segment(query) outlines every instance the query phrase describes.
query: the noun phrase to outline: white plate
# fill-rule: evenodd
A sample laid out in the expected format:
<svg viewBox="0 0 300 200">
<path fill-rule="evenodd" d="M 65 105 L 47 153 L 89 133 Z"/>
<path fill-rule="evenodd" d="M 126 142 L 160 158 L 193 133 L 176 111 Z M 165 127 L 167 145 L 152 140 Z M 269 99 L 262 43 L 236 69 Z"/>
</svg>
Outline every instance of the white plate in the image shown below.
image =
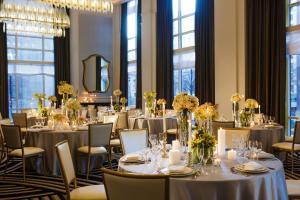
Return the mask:
<svg viewBox="0 0 300 200">
<path fill-rule="evenodd" d="M 263 167 L 253 170 L 245 170 L 243 165 L 236 165 L 238 166 L 234 166 L 234 169 L 241 172 L 251 173 L 256 174 L 268 172 L 269 170 L 268 168 L 263 166 Z"/>
<path fill-rule="evenodd" d="M 120 157 L 120 162 L 127 163 L 134 163 L 132 164 L 136 163 L 140 164 L 145 163 L 144 158 L 143 160 L 142 155 L 141 157 L 140 155 L 138 160 L 133 160 L 127 161 L 126 156 L 125 156 L 121 158 Z"/>
<path fill-rule="evenodd" d="M 185 168 L 183 172 L 175 172 L 177 173 L 173 172 L 171 174 L 168 170 L 168 174 L 173 177 L 182 177 L 191 175 L 195 174 L 195 172 L 192 168 L 186 167 Z"/>
</svg>

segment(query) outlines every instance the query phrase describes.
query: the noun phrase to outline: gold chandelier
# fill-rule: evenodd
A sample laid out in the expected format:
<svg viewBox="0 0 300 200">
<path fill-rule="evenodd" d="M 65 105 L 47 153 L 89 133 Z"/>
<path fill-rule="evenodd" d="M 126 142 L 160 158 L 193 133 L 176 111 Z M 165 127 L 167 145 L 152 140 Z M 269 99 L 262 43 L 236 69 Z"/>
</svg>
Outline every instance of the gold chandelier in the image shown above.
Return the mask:
<svg viewBox="0 0 300 200">
<path fill-rule="evenodd" d="M 55 5 L 57 7 L 66 7 L 72 9 L 83 10 L 97 12 L 107 14 L 111 14 L 113 11 L 113 5 L 111 0 L 39 0 L 46 3 L 47 3 L 51 5 Z"/>
<path fill-rule="evenodd" d="M 39 33 L 45 35 L 49 35 L 56 36 L 60 37 L 65 35 L 65 29 L 70 27 L 70 21 L 69 17 L 64 8 L 54 8 L 53 6 L 33 0 L 4 0 L 1 6 L 0 11 L 0 21 L 6 23 L 6 27 L 8 31 L 12 32 L 35 33 Z"/>
</svg>

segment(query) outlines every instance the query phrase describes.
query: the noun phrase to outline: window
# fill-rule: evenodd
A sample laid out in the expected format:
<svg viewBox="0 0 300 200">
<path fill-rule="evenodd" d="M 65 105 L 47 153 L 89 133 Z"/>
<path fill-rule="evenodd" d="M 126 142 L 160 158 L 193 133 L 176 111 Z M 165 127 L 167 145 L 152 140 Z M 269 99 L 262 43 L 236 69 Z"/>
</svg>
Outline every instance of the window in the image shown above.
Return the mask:
<svg viewBox="0 0 300 200">
<path fill-rule="evenodd" d="M 192 95 L 196 94 L 195 93 L 195 41 L 194 37 L 195 11 L 196 4 L 195 0 L 190 0 L 188 3 L 184 0 L 173 0 L 173 44 L 174 54 L 173 58 L 174 70 L 174 95 L 176 95 L 180 92 L 186 92 Z"/>
<path fill-rule="evenodd" d="M 9 113 L 10 117 L 12 112 L 18 112 L 24 109 L 33 108 L 37 108 L 37 101 L 33 99 L 33 93 L 45 93 L 47 96 L 54 95 L 55 91 L 54 84 L 54 47 L 53 38 L 36 35 L 26 35 L 12 34 L 8 33 L 7 37 L 8 57 L 8 79 Z"/>
<path fill-rule="evenodd" d="M 127 3 L 127 28 L 128 48 L 128 105 L 131 106 L 135 106 L 136 104 L 137 79 L 137 5 L 138 1 L 136 0 L 132 0 Z"/>
</svg>

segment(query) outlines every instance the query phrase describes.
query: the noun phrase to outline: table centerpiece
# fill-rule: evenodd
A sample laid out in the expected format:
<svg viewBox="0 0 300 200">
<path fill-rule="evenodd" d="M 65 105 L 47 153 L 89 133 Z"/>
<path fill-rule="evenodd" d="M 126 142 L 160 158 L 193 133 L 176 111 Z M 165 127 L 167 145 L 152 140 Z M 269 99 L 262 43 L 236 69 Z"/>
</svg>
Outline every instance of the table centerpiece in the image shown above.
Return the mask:
<svg viewBox="0 0 300 200">
<path fill-rule="evenodd" d="M 258 100 L 252 99 L 247 99 L 245 102 L 245 108 L 249 110 L 248 111 L 250 114 L 250 127 L 252 123 L 253 125 L 254 123 L 254 119 L 255 109 L 259 107 L 259 105 L 257 101 Z"/>
<path fill-rule="evenodd" d="M 74 95 L 74 89 L 72 85 L 67 83 L 66 81 L 60 81 L 58 86 L 56 87 L 58 87 L 58 91 L 59 95 L 62 95 L 61 104 L 62 108 L 63 108 L 65 104 L 71 95 Z"/>
<path fill-rule="evenodd" d="M 212 103 L 204 103 L 195 109 L 195 112 L 194 112 L 198 127 L 198 129 L 203 129 L 205 132 L 212 133 L 212 120 L 216 120 L 218 118 L 217 105 L 213 105 Z"/>
<path fill-rule="evenodd" d="M 77 120 L 79 115 L 78 112 L 80 110 L 81 106 L 79 101 L 75 98 L 71 98 L 66 102 L 65 106 L 67 110 L 68 116 L 70 123 L 71 126 L 77 126 L 78 124 Z"/>
<path fill-rule="evenodd" d="M 42 111 L 43 107 L 44 107 L 44 103 L 46 96 L 46 94 L 42 93 L 36 93 L 33 95 L 36 100 L 37 98 L 38 104 L 38 111 L 41 115 Z"/>
<path fill-rule="evenodd" d="M 150 117 L 155 114 L 155 109 L 156 94 L 157 96 L 156 92 L 152 91 L 146 91 L 148 92 L 144 92 L 144 98 L 146 102 L 145 103 L 145 117 Z"/>
<path fill-rule="evenodd" d="M 239 127 L 239 103 L 244 97 L 245 96 L 238 93 L 236 93 L 232 95 L 230 101 L 231 99 L 232 105 L 232 116 L 233 120 L 235 123 L 235 127 Z"/>
<path fill-rule="evenodd" d="M 122 97 L 120 100 L 120 102 L 122 106 L 122 110 L 125 111 L 126 111 L 126 104 L 128 101 L 126 97 Z"/>
<path fill-rule="evenodd" d="M 166 114 L 165 111 L 166 100 L 163 98 L 157 100 L 157 104 L 159 108 L 159 110 L 157 112 L 159 116 L 164 116 Z"/>
<path fill-rule="evenodd" d="M 49 95 L 48 100 L 50 104 L 50 107 L 54 109 L 56 108 L 57 97 L 55 96 L 50 96 Z"/>
</svg>

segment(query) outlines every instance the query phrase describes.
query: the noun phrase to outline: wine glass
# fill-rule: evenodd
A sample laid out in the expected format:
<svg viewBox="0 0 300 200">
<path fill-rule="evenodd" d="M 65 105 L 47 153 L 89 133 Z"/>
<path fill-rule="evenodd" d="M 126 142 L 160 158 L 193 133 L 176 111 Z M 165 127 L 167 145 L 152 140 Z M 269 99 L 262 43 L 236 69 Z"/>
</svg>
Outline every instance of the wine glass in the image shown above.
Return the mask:
<svg viewBox="0 0 300 200">
<path fill-rule="evenodd" d="M 257 145 L 257 154 L 256 152 L 257 155 L 256 156 L 258 160 L 259 156 L 259 155 L 262 151 L 262 146 L 263 148 L 262 142 L 255 141 L 257 142 L 256 147 Z"/>
<path fill-rule="evenodd" d="M 154 147 L 157 143 L 157 135 L 155 134 L 150 134 L 149 139 L 152 147 Z"/>
<path fill-rule="evenodd" d="M 164 133 L 159 133 L 159 142 L 162 147 L 164 143 L 164 142 L 166 139 L 166 134 Z"/>
<path fill-rule="evenodd" d="M 206 166 L 208 161 L 212 156 L 212 151 L 210 150 L 205 151 L 205 149 L 203 155 L 203 160 L 204 174 L 207 175 L 208 175 L 208 173 L 206 169 Z"/>
</svg>

